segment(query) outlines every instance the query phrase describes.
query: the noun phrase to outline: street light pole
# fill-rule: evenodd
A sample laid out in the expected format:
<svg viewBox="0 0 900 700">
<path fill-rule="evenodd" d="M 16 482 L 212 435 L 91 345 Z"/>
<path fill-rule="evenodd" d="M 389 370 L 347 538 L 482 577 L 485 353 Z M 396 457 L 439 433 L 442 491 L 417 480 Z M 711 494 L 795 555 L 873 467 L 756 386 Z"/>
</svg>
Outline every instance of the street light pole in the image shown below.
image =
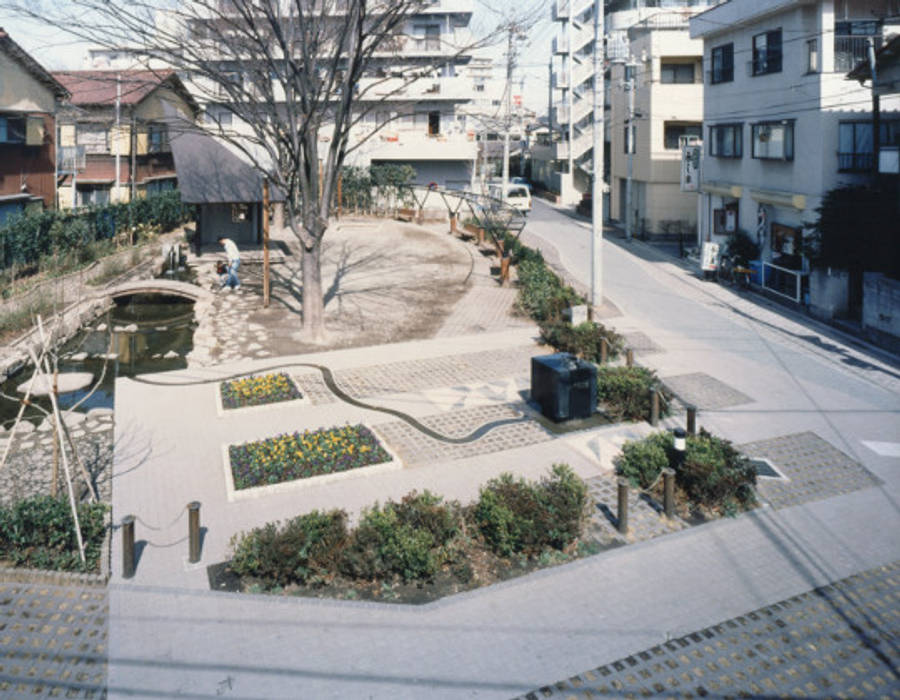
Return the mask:
<svg viewBox="0 0 900 700">
<path fill-rule="evenodd" d="M 595 0 L 594 11 L 593 80 L 593 124 L 592 128 L 593 146 L 592 220 L 591 257 L 591 308 L 599 308 L 602 304 L 602 267 L 603 205 L 604 139 L 604 123 L 603 114 L 604 104 L 603 41 L 604 10 L 602 0 Z"/>
<path fill-rule="evenodd" d="M 636 136 L 635 119 L 635 91 L 636 83 L 635 79 L 636 63 L 630 57 L 626 67 L 627 77 L 625 88 L 628 92 L 628 105 L 627 132 L 628 136 L 627 143 L 628 149 L 626 191 L 626 240 L 631 240 L 633 236 L 634 224 L 633 197 L 633 166 Z"/>
</svg>

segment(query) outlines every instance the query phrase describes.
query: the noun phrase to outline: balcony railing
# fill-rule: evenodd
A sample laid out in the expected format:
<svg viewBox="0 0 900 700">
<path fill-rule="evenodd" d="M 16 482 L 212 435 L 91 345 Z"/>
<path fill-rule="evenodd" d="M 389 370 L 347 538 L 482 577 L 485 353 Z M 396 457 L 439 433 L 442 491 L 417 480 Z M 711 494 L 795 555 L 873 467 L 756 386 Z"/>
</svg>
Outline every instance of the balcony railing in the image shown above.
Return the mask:
<svg viewBox="0 0 900 700">
<path fill-rule="evenodd" d="M 838 167 L 839 171 L 871 171 L 874 167 L 874 154 L 870 152 L 868 153 L 838 153 Z"/>
<path fill-rule="evenodd" d="M 869 36 L 834 36 L 834 71 L 839 72 L 848 72 L 861 62 L 867 59 Z M 882 43 L 882 36 L 874 35 L 876 51 L 880 48 Z"/>
<path fill-rule="evenodd" d="M 57 166 L 60 174 L 72 173 L 85 168 L 86 162 L 86 149 L 82 144 L 77 146 L 60 146 L 57 150 Z"/>
</svg>

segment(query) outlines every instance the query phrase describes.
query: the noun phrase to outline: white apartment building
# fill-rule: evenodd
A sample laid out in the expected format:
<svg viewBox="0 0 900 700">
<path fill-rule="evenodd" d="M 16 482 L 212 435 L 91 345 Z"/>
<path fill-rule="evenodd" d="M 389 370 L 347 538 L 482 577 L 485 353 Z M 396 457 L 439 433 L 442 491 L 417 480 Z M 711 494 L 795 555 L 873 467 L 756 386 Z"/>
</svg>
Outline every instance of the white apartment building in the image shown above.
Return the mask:
<svg viewBox="0 0 900 700">
<path fill-rule="evenodd" d="M 816 275 L 810 290 L 810 265 L 803 253 L 803 234 L 817 217 L 816 210 L 826 192 L 842 185 L 864 182 L 872 170 L 871 91 L 846 77 L 849 70 L 865 58 L 869 36 L 879 45 L 900 11 L 898 0 L 731 0 L 690 19 L 691 37 L 703 40 L 706 75 L 704 98 L 704 137 L 698 241 L 723 241 L 736 229 L 748 233 L 761 247 L 761 269 L 757 281 L 772 293 L 797 304 L 809 304 L 819 315 L 828 316 L 846 311 L 847 295 L 834 292 L 830 271 Z M 881 141 L 896 141 L 900 127 L 900 98 L 895 95 L 881 98 Z M 839 280 L 846 290 L 847 279 Z"/>
<path fill-rule="evenodd" d="M 695 193 L 682 192 L 680 185 L 681 145 L 684 138 L 701 138 L 703 110 L 702 42 L 689 37 L 688 22 L 693 8 L 660 9 L 641 18 L 623 32 L 630 55 L 626 62 L 613 62 L 609 74 L 610 206 L 609 217 L 629 226 L 634 236 L 681 235 L 694 233 L 697 220 L 697 198 Z M 631 220 L 627 222 L 629 171 L 631 179 Z M 628 93 L 633 83 L 634 95 Z"/>
</svg>

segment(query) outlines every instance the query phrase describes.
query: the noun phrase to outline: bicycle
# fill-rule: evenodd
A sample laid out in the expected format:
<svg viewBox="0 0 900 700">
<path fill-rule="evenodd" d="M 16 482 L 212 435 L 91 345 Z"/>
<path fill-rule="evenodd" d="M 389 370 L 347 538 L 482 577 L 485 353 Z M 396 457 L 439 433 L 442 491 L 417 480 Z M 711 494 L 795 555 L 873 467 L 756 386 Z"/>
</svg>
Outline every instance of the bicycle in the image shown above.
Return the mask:
<svg viewBox="0 0 900 700">
<path fill-rule="evenodd" d="M 716 269 L 717 279 L 720 283 L 726 282 L 731 286 L 737 286 L 743 289 L 749 289 L 752 270 L 745 266 L 737 256 L 721 255 Z"/>
</svg>

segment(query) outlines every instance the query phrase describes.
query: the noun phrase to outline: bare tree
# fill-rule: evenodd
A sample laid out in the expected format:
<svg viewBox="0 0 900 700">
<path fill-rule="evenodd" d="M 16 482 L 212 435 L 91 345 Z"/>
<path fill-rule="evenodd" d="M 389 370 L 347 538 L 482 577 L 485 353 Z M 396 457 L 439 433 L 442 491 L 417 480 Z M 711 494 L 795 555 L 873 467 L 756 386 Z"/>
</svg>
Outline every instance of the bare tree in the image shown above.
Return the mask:
<svg viewBox="0 0 900 700">
<path fill-rule="evenodd" d="M 93 44 L 112 49 L 127 47 L 142 58 L 146 67 L 174 68 L 202 101 L 214 103 L 233 116 L 232 125 L 214 124 L 211 130 L 239 151 L 286 196 L 286 224 L 303 245 L 303 329 L 311 341 L 324 337 L 324 309 L 320 254 L 329 223 L 329 210 L 341 167 L 349 153 L 378 130 L 367 130 L 362 136 L 356 127 L 374 108 L 402 92 L 414 80 L 433 73 L 434 60 L 412 60 L 403 52 L 409 19 L 434 4 L 429 0 L 70 0 L 64 3 L 39 3 L 32 0 L 0 0 L 0 7 L 60 27 Z M 466 38 L 440 51 L 440 62 L 474 48 L 478 42 Z"/>
</svg>

